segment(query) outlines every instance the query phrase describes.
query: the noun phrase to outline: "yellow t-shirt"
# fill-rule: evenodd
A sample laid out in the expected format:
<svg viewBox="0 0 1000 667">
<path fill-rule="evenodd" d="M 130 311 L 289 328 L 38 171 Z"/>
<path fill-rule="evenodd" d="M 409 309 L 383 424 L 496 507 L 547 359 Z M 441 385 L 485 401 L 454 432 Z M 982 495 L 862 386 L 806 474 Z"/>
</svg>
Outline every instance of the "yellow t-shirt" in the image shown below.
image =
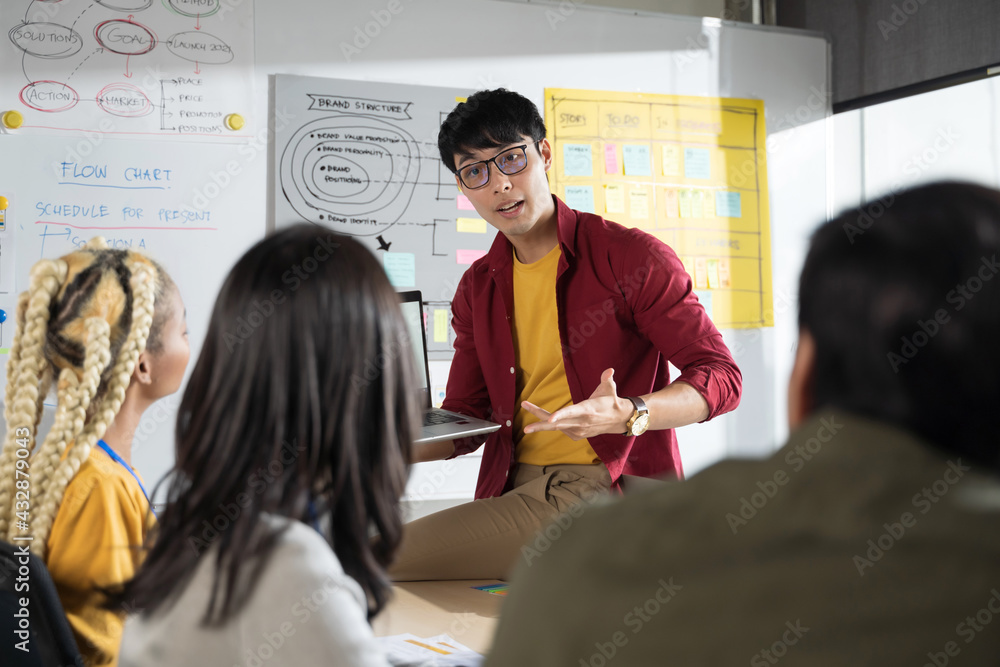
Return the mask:
<svg viewBox="0 0 1000 667">
<path fill-rule="evenodd" d="M 559 431 L 544 431 L 528 434 L 523 433 L 524 426 L 539 420 L 533 415 L 520 407 L 521 401 L 528 401 L 551 413 L 573 402 L 566 378 L 559 333 L 556 297 L 556 282 L 558 263 L 561 252 L 558 245 L 544 257 L 533 264 L 523 264 L 514 256 L 513 281 L 514 301 L 513 336 L 518 367 L 516 381 L 518 400 L 515 408 L 513 429 L 517 460 L 521 463 L 540 466 L 559 464 L 593 464 L 601 461 L 586 439 L 575 441 Z"/>
<path fill-rule="evenodd" d="M 117 665 L 124 615 L 99 608 L 102 598 L 93 586 L 107 586 L 121 583 L 133 577 L 141 561 L 137 547 L 141 546 L 153 521 L 146 498 L 136 479 L 124 467 L 95 445 L 67 487 L 48 539 L 47 550 L 47 565 L 86 665 Z"/>
</svg>

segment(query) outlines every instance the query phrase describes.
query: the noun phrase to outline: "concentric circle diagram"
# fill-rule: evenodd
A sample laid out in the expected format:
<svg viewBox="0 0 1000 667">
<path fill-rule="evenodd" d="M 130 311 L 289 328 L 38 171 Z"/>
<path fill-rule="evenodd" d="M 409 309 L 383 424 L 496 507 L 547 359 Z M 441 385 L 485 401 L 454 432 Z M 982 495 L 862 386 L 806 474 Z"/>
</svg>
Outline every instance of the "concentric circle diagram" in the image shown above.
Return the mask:
<svg viewBox="0 0 1000 667">
<path fill-rule="evenodd" d="M 382 233 L 400 219 L 409 206 L 419 176 L 420 162 L 417 143 L 407 132 L 389 122 L 370 117 L 334 116 L 311 122 L 300 129 L 285 146 L 280 165 L 281 185 L 285 197 L 297 213 L 307 220 L 325 225 L 341 233 L 364 236 Z"/>
</svg>

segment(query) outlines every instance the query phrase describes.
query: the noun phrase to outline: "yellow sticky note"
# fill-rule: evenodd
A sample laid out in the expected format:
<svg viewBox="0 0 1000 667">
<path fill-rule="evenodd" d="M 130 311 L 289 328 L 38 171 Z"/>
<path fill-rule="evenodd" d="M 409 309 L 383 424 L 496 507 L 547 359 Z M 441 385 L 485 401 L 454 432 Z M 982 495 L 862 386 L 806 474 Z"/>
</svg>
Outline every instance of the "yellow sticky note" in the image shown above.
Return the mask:
<svg viewBox="0 0 1000 667">
<path fill-rule="evenodd" d="M 465 97 L 456 96 L 454 100 L 458 103 L 465 103 L 467 102 L 467 98 Z"/>
<path fill-rule="evenodd" d="M 675 145 L 664 145 L 662 148 L 662 173 L 666 176 L 680 175 L 681 156 L 680 147 Z"/>
<path fill-rule="evenodd" d="M 634 219 L 648 219 L 649 215 L 649 202 L 648 193 L 643 190 L 631 190 L 629 194 L 630 204 L 630 216 Z"/>
<path fill-rule="evenodd" d="M 695 289 L 708 289 L 708 271 L 706 258 L 695 258 Z"/>
<path fill-rule="evenodd" d="M 605 185 L 605 207 L 607 213 L 616 213 L 620 214 L 625 212 L 624 195 L 624 188 L 620 185 Z"/>
<path fill-rule="evenodd" d="M 692 192 L 689 190 L 682 190 L 679 194 L 679 202 L 680 218 L 689 218 L 693 217 L 692 212 Z"/>
<path fill-rule="evenodd" d="M 487 229 L 487 224 L 485 220 L 476 218 L 457 218 L 457 232 L 476 233 L 486 233 Z"/>
<path fill-rule="evenodd" d="M 695 274 L 694 258 L 687 256 L 681 256 L 680 259 L 683 265 L 686 272 L 691 276 L 693 281 Z"/>
<path fill-rule="evenodd" d="M 694 190 L 691 194 L 691 217 L 700 219 L 704 217 L 703 197 L 702 192 L 698 190 Z"/>
<path fill-rule="evenodd" d="M 716 259 L 709 259 L 707 262 L 707 273 L 708 287 L 711 289 L 717 289 L 720 285 L 719 266 L 718 268 L 719 261 Z"/>
<path fill-rule="evenodd" d="M 719 286 L 722 288 L 731 288 L 732 286 L 730 268 L 730 263 L 729 259 L 720 259 L 718 263 L 718 268 Z"/>
<path fill-rule="evenodd" d="M 444 309 L 434 309 L 434 342 L 439 343 L 448 343 L 448 310 Z"/>
</svg>

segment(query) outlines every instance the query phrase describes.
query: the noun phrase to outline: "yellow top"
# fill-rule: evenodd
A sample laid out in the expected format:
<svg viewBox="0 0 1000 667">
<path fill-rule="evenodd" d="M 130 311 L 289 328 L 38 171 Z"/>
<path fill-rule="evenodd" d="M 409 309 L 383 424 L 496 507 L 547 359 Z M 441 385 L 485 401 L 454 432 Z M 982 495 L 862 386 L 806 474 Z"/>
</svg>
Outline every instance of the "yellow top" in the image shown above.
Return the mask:
<svg viewBox="0 0 1000 667">
<path fill-rule="evenodd" d="M 47 564 L 84 660 L 87 665 L 117 665 L 124 615 L 98 608 L 103 597 L 92 588 L 121 583 L 133 577 L 141 561 L 139 551 L 131 548 L 141 545 L 153 521 L 146 498 L 135 478 L 120 464 L 115 462 L 99 447 L 95 446 L 67 488 L 48 539 Z"/>
<path fill-rule="evenodd" d="M 525 425 L 539 420 L 529 412 L 520 408 L 521 401 L 528 401 L 551 413 L 573 402 L 566 378 L 558 326 L 556 295 L 556 281 L 558 262 L 561 252 L 558 245 L 540 260 L 531 264 L 523 264 L 514 256 L 513 282 L 514 300 L 514 325 L 512 329 L 518 368 L 516 383 L 518 399 L 515 409 L 513 429 L 517 460 L 521 463 L 540 466 L 559 464 L 590 464 L 601 461 L 586 439 L 574 441 L 560 431 L 543 431 L 525 435 L 523 429 Z"/>
</svg>

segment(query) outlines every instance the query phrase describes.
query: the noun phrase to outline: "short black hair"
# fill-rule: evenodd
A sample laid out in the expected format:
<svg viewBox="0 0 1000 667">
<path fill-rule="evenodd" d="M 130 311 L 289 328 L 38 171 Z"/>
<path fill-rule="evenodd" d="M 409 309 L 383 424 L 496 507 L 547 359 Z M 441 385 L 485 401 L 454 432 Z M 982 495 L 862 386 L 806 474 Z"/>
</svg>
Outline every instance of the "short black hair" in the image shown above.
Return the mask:
<svg viewBox="0 0 1000 667">
<path fill-rule="evenodd" d="M 996 420 L 992 409 L 1000 402 L 1000 226 L 1000 191 L 960 182 L 941 182 L 886 196 L 855 210 L 846 211 L 814 232 L 801 276 L 799 296 L 799 327 L 813 335 L 817 349 L 813 391 L 815 407 L 833 406 L 903 427 L 946 451 L 1000 471 Z"/>
<path fill-rule="evenodd" d="M 476 92 L 464 102 L 458 104 L 446 118 L 439 131 L 438 144 L 442 161 L 452 173 L 456 172 L 455 154 L 465 151 L 499 147 L 520 142 L 525 135 L 537 142 L 546 137 L 545 125 L 534 103 L 522 95 L 502 88 Z"/>
</svg>

